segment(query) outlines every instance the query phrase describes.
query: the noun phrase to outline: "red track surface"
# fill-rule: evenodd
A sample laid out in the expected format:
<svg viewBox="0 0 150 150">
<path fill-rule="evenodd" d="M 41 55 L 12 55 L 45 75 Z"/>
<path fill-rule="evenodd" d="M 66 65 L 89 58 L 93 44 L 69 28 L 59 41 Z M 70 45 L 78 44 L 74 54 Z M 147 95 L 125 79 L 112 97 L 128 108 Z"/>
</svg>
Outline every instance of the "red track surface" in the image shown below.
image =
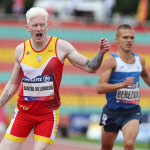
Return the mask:
<svg viewBox="0 0 150 150">
<path fill-rule="evenodd" d="M 98 145 L 82 142 L 78 142 L 62 139 L 63 140 L 59 139 L 56 138 L 53 145 L 52 146 L 51 150 L 99 150 L 100 148 L 100 144 Z M 25 142 L 24 142 L 21 150 L 32 150 L 33 148 L 33 133 L 31 133 L 27 138 Z M 0 139 L 1 141 L 3 137 L 4 135 L 5 134 L 0 134 Z M 121 148 L 115 148 L 112 150 L 124 150 Z"/>
</svg>

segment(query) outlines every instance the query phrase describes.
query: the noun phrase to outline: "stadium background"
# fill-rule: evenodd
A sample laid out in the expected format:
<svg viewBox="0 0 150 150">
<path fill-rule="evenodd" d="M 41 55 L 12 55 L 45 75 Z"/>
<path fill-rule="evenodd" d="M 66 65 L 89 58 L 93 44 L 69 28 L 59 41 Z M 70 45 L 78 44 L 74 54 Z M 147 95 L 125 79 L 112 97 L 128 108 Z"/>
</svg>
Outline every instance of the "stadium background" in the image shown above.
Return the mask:
<svg viewBox="0 0 150 150">
<path fill-rule="evenodd" d="M 77 68 L 70 64 L 70 63 L 67 59 L 65 62 L 60 90 L 60 95 L 62 104 L 60 108 L 60 122 L 58 136 L 68 137 L 74 135 L 86 135 L 87 138 L 93 139 L 100 140 L 100 128 L 98 125 L 101 113 L 103 107 L 106 103 L 106 99 L 104 94 L 98 95 L 96 91 L 96 87 L 100 76 L 101 68 L 94 74 L 89 74 Z M 111 50 L 104 56 L 104 60 L 113 52 L 117 51 L 118 47 L 115 42 L 115 34 L 118 24 L 105 23 L 99 22 L 86 22 L 79 19 L 75 19 L 67 21 L 60 21 L 52 16 L 49 21 L 50 25 L 47 34 L 53 36 L 69 41 L 77 50 L 80 53 L 84 55 L 89 58 L 94 57 L 97 53 L 99 45 L 99 40 L 103 37 L 107 39 L 111 42 Z M 26 23 L 24 19 L 24 15 L 20 15 L 21 19 L 17 16 L 10 18 L 1 17 L 0 22 L 0 95 L 5 85 L 11 77 L 11 73 L 13 69 L 14 65 L 14 54 L 16 46 L 30 38 L 30 34 L 26 31 L 25 27 L 24 27 Z M 146 61 L 146 67 L 150 73 L 150 30 L 149 25 L 145 23 L 141 22 L 143 23 L 137 25 L 133 25 L 135 32 L 135 45 L 133 49 L 134 52 L 144 57 Z M 150 138 L 150 92 L 149 88 L 141 78 L 140 80 L 141 92 L 141 96 L 140 105 L 142 108 L 142 127 L 140 130 L 139 137 L 137 138 L 137 142 L 149 142 Z M 12 118 L 14 109 L 15 109 L 19 90 L 14 96 L 1 110 L 0 121 L 8 126 L 11 118 Z M 119 133 L 118 141 L 123 141 L 122 137 Z"/>
</svg>

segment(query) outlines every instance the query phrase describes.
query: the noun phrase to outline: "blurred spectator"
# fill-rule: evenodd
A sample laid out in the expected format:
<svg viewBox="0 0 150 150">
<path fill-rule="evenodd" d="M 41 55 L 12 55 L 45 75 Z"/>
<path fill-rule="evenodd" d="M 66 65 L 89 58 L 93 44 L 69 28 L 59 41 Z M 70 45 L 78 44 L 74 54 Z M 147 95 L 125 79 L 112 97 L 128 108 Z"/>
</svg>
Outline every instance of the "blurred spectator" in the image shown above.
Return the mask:
<svg viewBox="0 0 150 150">
<path fill-rule="evenodd" d="M 106 0 L 104 1 L 105 11 L 105 17 L 107 18 L 111 18 L 112 16 L 112 9 L 115 5 L 116 4 L 116 0 Z"/>
<path fill-rule="evenodd" d="M 5 13 L 5 6 L 2 2 L 2 4 L 0 4 L 0 14 L 3 13 Z"/>
<path fill-rule="evenodd" d="M 137 25 L 137 20 L 134 14 L 129 14 L 131 15 L 124 15 L 124 17 L 122 19 L 122 24 L 129 24 L 133 26 Z"/>
<path fill-rule="evenodd" d="M 49 14 L 50 17 L 53 13 L 53 9 L 54 1 L 56 0 L 49 0 L 47 6 L 46 5 L 46 10 Z"/>
<path fill-rule="evenodd" d="M 133 25 L 131 26 L 137 25 L 137 20 L 135 14 L 125 15 L 123 13 L 115 12 L 112 16 L 112 23 L 117 25 L 122 24 L 128 24 Z"/>
<path fill-rule="evenodd" d="M 71 15 L 74 11 L 74 9 L 78 2 L 79 2 L 83 0 L 69 0 L 69 1 L 66 7 L 66 13 L 67 15 Z"/>
<path fill-rule="evenodd" d="M 117 25 L 121 24 L 122 20 L 122 13 L 116 12 L 114 14 L 113 12 L 112 19 L 112 23 Z"/>
<path fill-rule="evenodd" d="M 25 5 L 24 4 L 24 0 L 13 0 L 12 8 L 12 12 L 17 15 L 23 14 L 24 13 L 24 9 Z"/>
<path fill-rule="evenodd" d="M 5 6 L 2 2 L 2 4 L 0 4 L 0 17 L 1 17 L 5 16 L 6 10 Z"/>
</svg>

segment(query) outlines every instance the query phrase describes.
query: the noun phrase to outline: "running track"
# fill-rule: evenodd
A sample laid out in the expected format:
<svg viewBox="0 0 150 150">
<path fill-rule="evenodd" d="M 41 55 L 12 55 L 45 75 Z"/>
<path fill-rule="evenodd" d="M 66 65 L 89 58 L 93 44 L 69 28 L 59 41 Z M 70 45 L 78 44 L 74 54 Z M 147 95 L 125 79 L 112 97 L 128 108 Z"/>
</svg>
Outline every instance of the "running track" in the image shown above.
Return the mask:
<svg viewBox="0 0 150 150">
<path fill-rule="evenodd" d="M 100 144 L 96 144 L 84 142 L 74 141 L 66 139 L 58 138 L 56 138 L 53 145 L 52 146 L 51 150 L 100 150 Z M 31 132 L 29 136 L 27 138 L 25 142 L 24 142 L 21 150 L 32 150 L 33 148 L 33 133 Z M 0 142 L 3 139 L 4 135 L 4 133 L 0 133 Z M 114 147 L 113 150 L 123 150 L 123 148 L 119 147 Z M 142 150 L 140 149 L 134 149 L 137 150 Z"/>
<path fill-rule="evenodd" d="M 58 138 L 56 138 L 52 147 L 51 150 L 100 150 L 100 143 L 98 146 L 96 143 L 96 145 L 92 143 L 72 141 L 64 139 Z M 26 140 L 23 144 L 23 146 L 21 150 L 32 150 L 33 146 L 33 134 L 32 131 Z M 4 135 L 4 133 L 0 133 L 0 141 L 1 141 Z M 114 150 L 123 150 L 123 148 L 117 148 L 119 147 L 112 149 Z"/>
</svg>

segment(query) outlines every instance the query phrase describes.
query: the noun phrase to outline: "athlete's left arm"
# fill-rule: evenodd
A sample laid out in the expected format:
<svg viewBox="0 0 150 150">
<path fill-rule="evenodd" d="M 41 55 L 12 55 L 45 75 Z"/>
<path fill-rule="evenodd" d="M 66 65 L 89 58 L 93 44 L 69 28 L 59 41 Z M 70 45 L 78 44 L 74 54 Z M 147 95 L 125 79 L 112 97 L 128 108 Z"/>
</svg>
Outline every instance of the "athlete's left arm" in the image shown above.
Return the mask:
<svg viewBox="0 0 150 150">
<path fill-rule="evenodd" d="M 144 57 L 140 56 L 138 57 L 140 57 L 140 61 L 142 66 L 142 69 L 141 76 L 147 85 L 150 86 L 150 74 L 149 74 L 145 65 L 145 61 Z"/>
<path fill-rule="evenodd" d="M 71 63 L 75 66 L 84 70 L 90 73 L 95 73 L 99 68 L 100 67 L 103 60 L 103 57 L 105 53 L 109 50 L 110 50 L 110 42 L 106 39 L 102 38 L 99 44 L 99 50 L 96 56 L 91 59 L 89 59 L 82 55 L 78 53 L 75 49 L 70 46 L 70 49 L 66 56 Z"/>
</svg>

